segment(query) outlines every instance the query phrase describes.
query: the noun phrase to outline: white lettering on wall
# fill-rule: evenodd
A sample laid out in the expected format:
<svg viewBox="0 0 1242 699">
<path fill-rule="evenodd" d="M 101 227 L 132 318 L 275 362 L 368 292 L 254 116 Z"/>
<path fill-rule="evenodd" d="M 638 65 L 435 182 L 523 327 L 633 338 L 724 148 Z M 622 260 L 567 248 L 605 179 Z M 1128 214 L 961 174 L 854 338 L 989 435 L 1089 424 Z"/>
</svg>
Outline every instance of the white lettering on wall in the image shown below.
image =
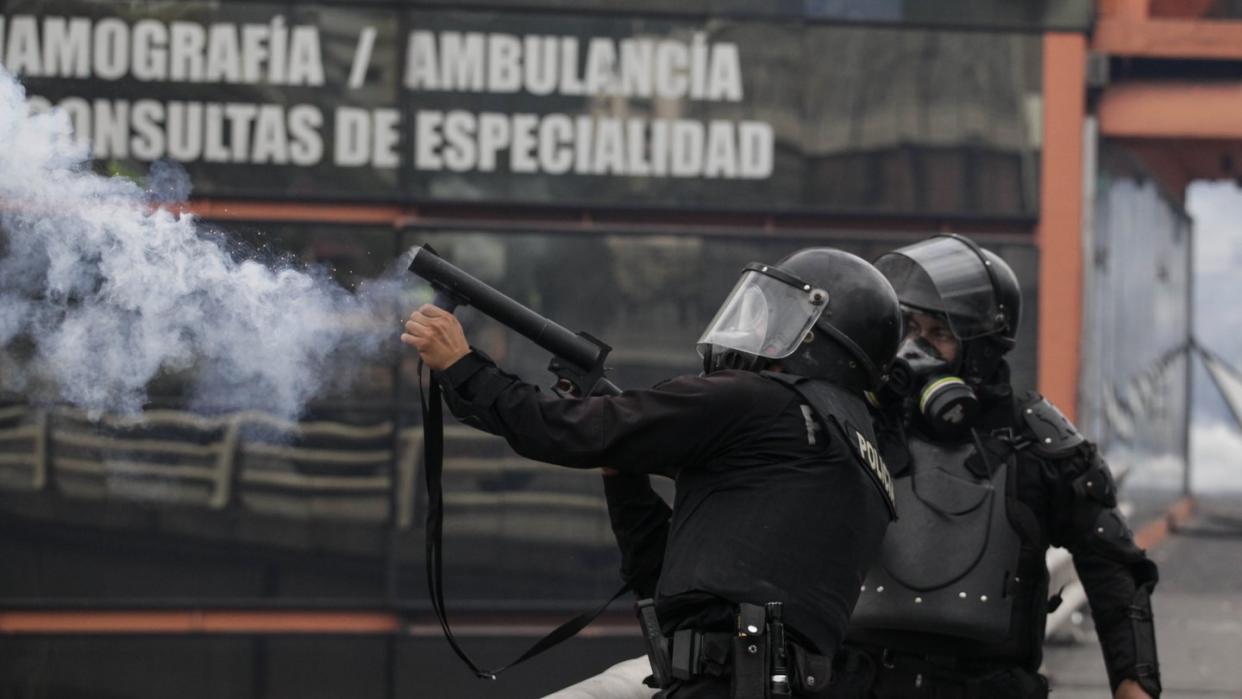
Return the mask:
<svg viewBox="0 0 1242 699">
<path fill-rule="evenodd" d="M 772 174 L 774 140 L 771 126 L 763 122 L 715 120 L 705 124 L 694 120 L 594 117 L 553 114 L 544 115 L 485 112 L 419 110 L 415 116 L 416 124 L 413 147 L 415 166 L 422 170 L 477 171 L 560 175 L 564 174 L 736 179 L 764 179 Z"/>
<path fill-rule="evenodd" d="M 19 15 L 0 18 L 0 62 L 13 74 L 25 77 L 117 80 L 128 77 L 143 82 L 170 81 L 217 83 L 322 86 L 325 79 L 317 27 L 307 24 L 286 28 L 283 16 L 277 16 L 267 23 L 237 23 L 217 22 L 206 25 L 190 22 L 141 19 L 131 24 L 117 17 L 98 18 Z"/>
<path fill-rule="evenodd" d="M 550 111 L 541 111 L 538 100 L 526 99 L 523 113 L 501 113 L 505 100 L 441 110 L 418 99 L 414 108 L 347 104 L 327 109 L 307 104 L 218 101 L 64 97 L 55 104 L 35 95 L 31 102 L 43 109 L 60 108 L 70 117 L 77 139 L 90 144 L 96 157 L 232 164 L 398 168 L 406 161 L 417 170 L 433 172 L 757 180 L 773 176 L 776 134 L 768 122 L 728 118 L 730 107 L 712 111 L 714 119 L 693 118 L 693 102 L 737 103 L 745 98 L 740 46 L 699 30 L 625 37 L 428 29 L 416 27 L 402 38 L 398 84 L 409 92 L 512 95 L 557 98 Z M 326 81 L 318 27 L 291 23 L 279 15 L 266 22 L 185 21 L 157 18 L 44 16 L 26 14 L 0 17 L 0 63 L 21 77 L 84 80 L 321 87 Z M 377 73 L 370 64 L 377 27 L 363 26 L 347 69 L 350 88 L 359 89 Z"/>
<path fill-rule="evenodd" d="M 126 100 L 66 98 L 54 104 L 43 97 L 31 96 L 31 108 L 43 112 L 57 107 L 69 116 L 76 138 L 90 143 L 96 159 L 127 158 L 150 160 L 170 158 L 183 162 L 200 162 L 312 166 L 319 163 L 323 157 L 322 114 L 319 108 L 311 105 L 296 105 L 233 103 L 208 103 L 193 101 Z M 368 133 L 373 134 L 365 163 L 379 167 L 395 167 L 398 157 L 396 132 L 399 116 L 396 110 L 374 110 Z"/>
<path fill-rule="evenodd" d="M 519 91 L 541 96 L 553 94 L 701 100 L 737 102 L 744 98 L 739 48 L 731 42 L 708 42 L 704 33 L 694 33 L 689 40 L 665 39 L 555 36 L 449 31 L 434 32 L 417 28 L 407 36 L 403 85 L 409 90 L 463 92 L 515 93 Z"/>
</svg>

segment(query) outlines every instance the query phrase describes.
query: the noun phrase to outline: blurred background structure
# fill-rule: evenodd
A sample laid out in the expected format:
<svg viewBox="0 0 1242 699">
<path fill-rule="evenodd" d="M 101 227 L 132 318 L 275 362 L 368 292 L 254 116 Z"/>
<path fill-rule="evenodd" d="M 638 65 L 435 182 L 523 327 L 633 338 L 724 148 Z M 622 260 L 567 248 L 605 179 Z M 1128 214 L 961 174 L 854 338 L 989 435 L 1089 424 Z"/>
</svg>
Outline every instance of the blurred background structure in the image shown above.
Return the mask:
<svg viewBox="0 0 1242 699">
<path fill-rule="evenodd" d="M 92 147 L 97 170 L 157 186 L 146 174 L 153 160 L 178 162 L 193 183 L 187 200 L 171 204 L 275 259 L 325 267 L 346 287 L 377 275 L 409 247 L 428 241 L 450 260 L 549 317 L 612 343 L 613 378 L 620 386 L 643 386 L 699 367 L 693 343 L 744 265 L 822 243 L 870 257 L 941 231 L 966 233 L 1007 259 L 1023 284 L 1025 310 L 1012 363 L 1017 386 L 1041 390 L 1101 446 L 1121 480 L 1133 525 L 1167 573 L 1155 599 L 1168 696 L 1239 696 L 1242 683 L 1222 650 L 1242 643 L 1242 574 L 1221 562 L 1242 556 L 1234 513 L 1242 512 L 1242 452 L 1217 451 L 1232 464 L 1191 460 L 1192 410 L 1209 390 L 1222 426 L 1242 413 L 1241 345 L 1204 347 L 1196 338 L 1196 225 L 1186 198 L 1206 181 L 1242 182 L 1242 3 L 1235 0 L 796 0 L 756 3 L 733 0 L 524 0 L 251 2 L 247 0 L 0 0 L 0 63 L 20 78 L 36 108 L 60 107 Z M 628 605 L 619 604 L 579 638 L 491 684 L 475 680 L 450 654 L 425 598 L 419 392 L 412 357 L 394 353 L 353 384 L 318 397 L 298 423 L 231 405 L 205 415 L 188 410 L 185 373 L 157 380 L 145 415 L 90 418 L 71 408 L 0 395 L 0 697 L 257 697 L 537 696 L 643 652 Z M 506 660 L 552 625 L 613 591 L 618 567 L 598 477 L 525 461 L 486 435 L 449 428 L 446 491 L 447 602 L 466 645 L 486 662 Z M 1070 601 L 1054 617 L 1047 669 L 1060 696 L 1101 696 L 1108 684 L 1089 635 L 1064 557 L 1049 556 Z M 467 310 L 462 319 L 478 346 L 528 380 L 545 376 L 546 354 Z M 1205 312 L 1237 315 L 1235 297 L 1220 289 Z"/>
</svg>

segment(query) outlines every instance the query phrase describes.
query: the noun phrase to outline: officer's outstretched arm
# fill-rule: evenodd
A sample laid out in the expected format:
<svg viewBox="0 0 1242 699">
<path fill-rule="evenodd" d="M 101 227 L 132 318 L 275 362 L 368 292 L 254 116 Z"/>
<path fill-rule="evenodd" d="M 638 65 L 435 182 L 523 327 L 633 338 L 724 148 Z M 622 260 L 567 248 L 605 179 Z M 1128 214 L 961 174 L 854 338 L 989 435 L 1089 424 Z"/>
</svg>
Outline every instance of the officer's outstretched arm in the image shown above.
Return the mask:
<svg viewBox="0 0 1242 699">
<path fill-rule="evenodd" d="M 1025 417 L 1037 436 L 1031 448 L 1048 462 L 1055 479 L 1051 544 L 1068 548 L 1090 604 L 1113 692 L 1117 692 L 1126 679 L 1138 684 L 1148 695 L 1156 698 L 1161 690 L 1150 597 L 1158 579 L 1157 567 L 1135 543 L 1133 536 L 1117 506 L 1116 489 L 1112 474 L 1093 444 L 1085 440 L 1053 406 L 1042 400 L 1026 408 Z"/>
</svg>

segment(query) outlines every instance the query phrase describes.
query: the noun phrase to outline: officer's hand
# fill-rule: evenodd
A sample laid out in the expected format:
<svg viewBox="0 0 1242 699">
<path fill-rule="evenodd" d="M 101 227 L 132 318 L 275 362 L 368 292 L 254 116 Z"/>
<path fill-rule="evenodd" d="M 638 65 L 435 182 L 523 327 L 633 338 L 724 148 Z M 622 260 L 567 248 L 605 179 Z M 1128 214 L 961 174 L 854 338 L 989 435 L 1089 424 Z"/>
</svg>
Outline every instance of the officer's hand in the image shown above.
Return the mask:
<svg viewBox="0 0 1242 699">
<path fill-rule="evenodd" d="M 425 304 L 413 312 L 404 326 L 406 331 L 400 338 L 402 342 L 417 349 L 425 364 L 433 370 L 441 371 L 447 368 L 470 352 L 470 348 L 460 324 L 454 315 L 431 304 Z"/>
<path fill-rule="evenodd" d="M 1113 699 L 1151 699 L 1150 695 L 1135 681 L 1131 679 L 1127 679 L 1119 684 Z"/>
</svg>

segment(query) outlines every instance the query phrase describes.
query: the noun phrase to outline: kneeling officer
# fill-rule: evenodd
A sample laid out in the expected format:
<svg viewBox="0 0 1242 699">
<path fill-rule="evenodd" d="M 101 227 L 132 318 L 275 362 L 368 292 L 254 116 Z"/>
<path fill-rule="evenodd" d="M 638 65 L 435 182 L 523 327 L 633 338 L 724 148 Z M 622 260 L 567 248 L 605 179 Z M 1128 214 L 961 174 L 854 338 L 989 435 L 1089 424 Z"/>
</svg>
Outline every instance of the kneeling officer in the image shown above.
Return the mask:
<svg viewBox="0 0 1242 699">
<path fill-rule="evenodd" d="M 411 314 L 401 341 L 416 348 L 445 390 L 448 408 L 467 425 L 504 437 L 517 453 L 532 459 L 574 468 L 605 467 L 642 482 L 652 473 L 676 479 L 676 495 L 664 550 L 655 592 L 656 642 L 648 642 L 654 659 L 665 698 L 814 696 L 828 685 L 829 660 L 841 642 L 865 572 L 873 560 L 893 512 L 891 482 L 880 458 L 863 392 L 874 386 L 900 343 L 902 318 L 897 296 L 882 275 L 864 260 L 836 249 L 801 250 L 776 265 L 750 264 L 698 343 L 706 374 L 674 378 L 651 389 L 578 399 L 551 396 L 505 372 L 468 345 L 457 319 L 428 304 Z M 627 561 L 627 569 L 643 569 L 641 562 Z"/>
</svg>

